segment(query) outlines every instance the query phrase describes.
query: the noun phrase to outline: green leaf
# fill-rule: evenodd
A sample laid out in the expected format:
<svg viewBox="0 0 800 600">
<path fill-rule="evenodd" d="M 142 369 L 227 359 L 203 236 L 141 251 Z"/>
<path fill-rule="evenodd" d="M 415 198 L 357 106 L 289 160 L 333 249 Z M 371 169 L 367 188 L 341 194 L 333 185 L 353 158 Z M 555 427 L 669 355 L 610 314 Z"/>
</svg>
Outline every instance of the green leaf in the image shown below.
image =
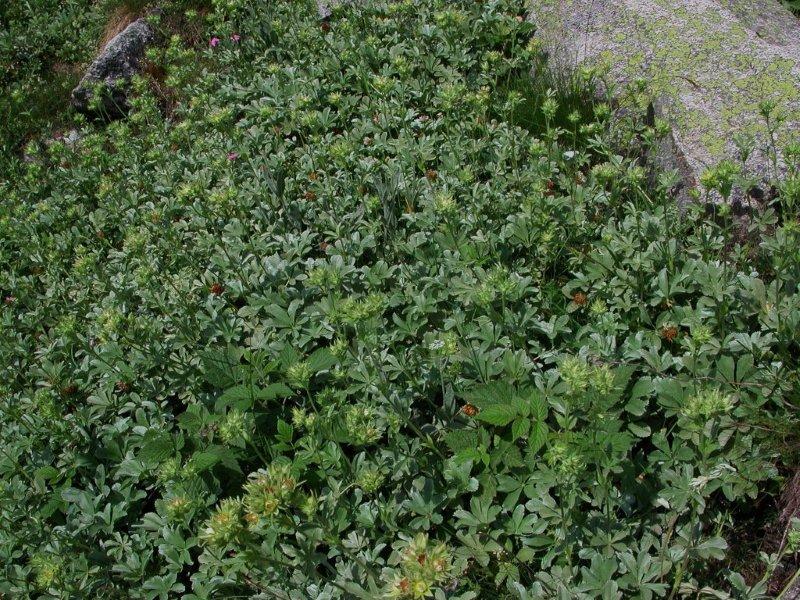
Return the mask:
<svg viewBox="0 0 800 600">
<path fill-rule="evenodd" d="M 528 418 L 521 417 L 514 419 L 512 426 L 512 439 L 516 440 L 526 436 L 529 430 L 531 421 Z"/>
<path fill-rule="evenodd" d="M 53 515 L 58 510 L 62 509 L 65 504 L 60 494 L 55 492 L 50 495 L 45 505 L 41 507 L 38 511 L 39 516 L 46 519 Z"/>
<path fill-rule="evenodd" d="M 280 418 L 277 423 L 277 434 L 276 436 L 278 440 L 286 444 L 291 443 L 293 436 L 293 428 L 290 424 Z"/>
<path fill-rule="evenodd" d="M 641 426 L 635 423 L 629 423 L 628 428 L 633 434 L 640 438 L 646 438 L 651 435 L 651 431 L 649 426 Z"/>
<path fill-rule="evenodd" d="M 191 456 L 190 462 L 191 466 L 197 473 L 201 473 L 211 468 L 219 462 L 220 462 L 220 456 L 215 452 L 205 450 L 207 451 L 198 451 Z"/>
<path fill-rule="evenodd" d="M 284 369 L 296 363 L 301 359 L 300 354 L 293 348 L 289 345 L 286 345 L 281 351 L 277 358 L 278 362 Z"/>
<path fill-rule="evenodd" d="M 542 393 L 538 391 L 532 391 L 530 399 L 530 408 L 532 417 L 538 422 L 542 422 L 546 420 L 548 411 L 548 405 L 546 400 Z"/>
<path fill-rule="evenodd" d="M 630 400 L 624 407 L 627 412 L 635 416 L 642 416 L 646 410 L 647 402 L 641 398 L 635 398 Z"/>
<path fill-rule="evenodd" d="M 321 348 L 312 353 L 308 358 L 308 365 L 315 374 L 323 371 L 328 370 L 338 362 L 336 358 L 331 353 L 327 348 Z"/>
<path fill-rule="evenodd" d="M 451 431 L 444 435 L 444 441 L 453 453 L 458 453 L 465 450 L 476 448 L 480 442 L 480 433 L 476 430 L 461 429 Z"/>
<path fill-rule="evenodd" d="M 636 367 L 629 365 L 623 365 L 614 369 L 614 381 L 613 385 L 618 394 L 621 394 L 627 386 L 630 379 L 636 368 Z"/>
<path fill-rule="evenodd" d="M 241 359 L 241 351 L 235 347 L 229 346 L 225 350 L 217 349 L 209 349 L 200 353 L 200 357 L 203 368 L 203 375 L 205 379 L 209 384 L 218 389 L 223 389 L 232 385 L 235 383 L 239 374 L 239 367 Z"/>
<path fill-rule="evenodd" d="M 197 473 L 201 473 L 220 463 L 229 468 L 236 471 L 240 471 L 238 463 L 232 450 L 223 446 L 217 445 L 211 445 L 207 449 L 196 452 L 191 456 L 190 461 L 191 466 Z"/>
<path fill-rule="evenodd" d="M 723 356 L 718 359 L 716 367 L 719 375 L 723 380 L 729 382 L 735 382 L 735 366 L 734 359 L 729 356 Z"/>
<path fill-rule="evenodd" d="M 517 415 L 517 411 L 516 407 L 510 404 L 490 404 L 478 412 L 475 418 L 495 426 L 504 426 L 512 422 Z"/>
<path fill-rule="evenodd" d="M 648 396 L 652 393 L 654 388 L 652 379 L 645 377 L 636 381 L 631 391 L 629 402 L 625 406 L 626 411 L 636 416 L 640 416 L 644 414 L 647 406 L 647 401 L 642 398 Z"/>
<path fill-rule="evenodd" d="M 503 405 L 510 404 L 514 395 L 513 389 L 508 383 L 502 382 L 496 382 L 478 386 L 463 395 L 466 400 L 480 409 L 484 409 L 494 405 Z"/>
<path fill-rule="evenodd" d="M 34 472 L 34 478 L 42 480 L 52 480 L 58 477 L 59 471 L 53 467 L 48 465 L 49 466 L 38 467 Z"/>
<path fill-rule="evenodd" d="M 187 407 L 185 412 L 178 416 L 177 420 L 183 429 L 190 433 L 197 433 L 211 419 L 215 419 L 218 417 L 210 416 L 205 407 L 199 404 L 192 404 Z"/>
<path fill-rule="evenodd" d="M 267 401 L 279 398 L 286 398 L 291 397 L 295 392 L 285 384 L 279 382 L 270 384 L 265 387 L 258 390 L 256 397 L 262 401 Z"/>
<path fill-rule="evenodd" d="M 533 424 L 528 439 L 528 444 L 530 451 L 536 453 L 546 444 L 549 431 L 547 425 L 543 422 L 540 421 Z"/>
<path fill-rule="evenodd" d="M 754 360 L 752 354 L 746 354 L 738 360 L 736 368 L 736 381 L 741 382 L 747 381 L 755 371 L 754 366 Z"/>
<path fill-rule="evenodd" d="M 218 399 L 215 405 L 216 412 L 223 412 L 226 407 L 230 407 L 242 410 L 246 410 L 252 407 L 255 401 L 268 401 L 277 398 L 285 398 L 290 396 L 294 393 L 285 383 L 273 383 L 263 388 L 246 385 L 237 385 L 227 389 Z"/>
<path fill-rule="evenodd" d="M 502 440 L 498 444 L 490 453 L 490 464 L 497 469 L 501 467 L 505 469 L 518 467 L 523 465 L 522 456 L 518 446 L 514 443 Z"/>
<path fill-rule="evenodd" d="M 255 396 L 256 388 L 248 385 L 236 385 L 225 390 L 215 403 L 215 412 L 224 412 L 224 409 L 229 406 L 241 410 L 246 410 L 252 406 Z"/>
<path fill-rule="evenodd" d="M 517 414 L 522 417 L 528 417 L 530 413 L 530 405 L 528 400 L 519 396 L 514 396 L 511 401 L 511 403 L 515 410 Z"/>
<path fill-rule="evenodd" d="M 713 558 L 719 560 L 725 558 L 725 551 L 728 547 L 727 543 L 722 537 L 712 537 L 702 542 L 695 547 L 695 551 L 701 558 L 706 559 Z"/>
<path fill-rule="evenodd" d="M 151 430 L 147 432 L 144 438 L 143 443 L 136 455 L 137 459 L 150 464 L 156 464 L 161 462 L 174 455 L 176 450 L 172 436 L 165 432 L 156 432 Z"/>
</svg>

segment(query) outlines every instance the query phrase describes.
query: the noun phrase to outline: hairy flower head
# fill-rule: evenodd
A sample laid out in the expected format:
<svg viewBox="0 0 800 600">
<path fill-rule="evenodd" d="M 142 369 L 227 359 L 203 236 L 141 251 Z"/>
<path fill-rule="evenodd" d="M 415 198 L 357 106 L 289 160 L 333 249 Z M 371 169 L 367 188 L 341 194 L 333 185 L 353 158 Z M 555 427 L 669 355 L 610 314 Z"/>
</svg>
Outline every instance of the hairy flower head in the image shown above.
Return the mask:
<svg viewBox="0 0 800 600">
<path fill-rule="evenodd" d="M 35 580 L 37 587 L 43 590 L 51 588 L 58 582 L 62 569 L 62 565 L 60 560 L 51 554 L 38 554 L 31 557 L 30 564 L 36 574 Z"/>
<path fill-rule="evenodd" d="M 569 356 L 562 361 L 559 367 L 560 376 L 566 384 L 570 391 L 574 393 L 584 391 L 587 389 L 591 379 L 592 372 L 585 360 L 577 356 Z"/>
<path fill-rule="evenodd" d="M 169 519 L 175 521 L 179 521 L 183 519 L 189 511 L 193 504 L 192 501 L 184 496 L 174 496 L 166 501 L 165 508 L 166 513 Z"/>
<path fill-rule="evenodd" d="M 286 373 L 286 379 L 290 386 L 299 389 L 304 389 L 308 387 L 312 373 L 310 365 L 306 361 L 301 361 L 288 366 Z"/>
<path fill-rule="evenodd" d="M 434 592 L 434 587 L 450 579 L 452 567 L 450 552 L 445 543 L 431 543 L 427 535 L 421 533 L 414 537 L 405 547 L 401 553 L 401 562 L 398 569 L 393 574 L 387 586 L 385 597 L 390 598 L 406 598 L 420 600 L 432 596 Z"/>
<path fill-rule="evenodd" d="M 385 474 L 378 468 L 371 467 L 369 468 L 362 469 L 358 475 L 355 483 L 360 488 L 368 495 L 373 494 L 381 487 L 385 479 Z"/>
<path fill-rule="evenodd" d="M 223 548 L 238 541 L 243 531 L 242 512 L 242 501 L 237 498 L 229 498 L 221 501 L 215 510 L 206 522 L 200 534 L 200 539 L 212 546 L 219 548 Z"/>
<path fill-rule="evenodd" d="M 348 407 L 345 413 L 344 418 L 345 428 L 347 432 L 350 443 L 357 446 L 361 446 L 371 444 L 377 441 L 383 434 L 383 427 L 379 425 L 377 412 L 375 408 L 368 405 L 359 404 Z"/>
<path fill-rule="evenodd" d="M 260 519 L 271 519 L 280 509 L 286 505 L 297 487 L 298 483 L 291 471 L 291 464 L 272 464 L 266 469 L 262 469 L 250 474 L 248 481 L 245 485 L 245 493 L 243 502 L 248 514 L 256 515 Z"/>
<path fill-rule="evenodd" d="M 732 396 L 724 394 L 721 390 L 714 388 L 707 388 L 689 397 L 685 404 L 681 409 L 681 414 L 691 419 L 708 419 L 717 415 L 729 412 L 733 407 L 735 401 Z"/>
<path fill-rule="evenodd" d="M 253 417 L 251 413 L 242 411 L 237 409 L 230 409 L 219 426 L 219 434 L 222 441 L 229 445 L 244 447 L 245 442 L 249 441 L 254 427 Z"/>
</svg>

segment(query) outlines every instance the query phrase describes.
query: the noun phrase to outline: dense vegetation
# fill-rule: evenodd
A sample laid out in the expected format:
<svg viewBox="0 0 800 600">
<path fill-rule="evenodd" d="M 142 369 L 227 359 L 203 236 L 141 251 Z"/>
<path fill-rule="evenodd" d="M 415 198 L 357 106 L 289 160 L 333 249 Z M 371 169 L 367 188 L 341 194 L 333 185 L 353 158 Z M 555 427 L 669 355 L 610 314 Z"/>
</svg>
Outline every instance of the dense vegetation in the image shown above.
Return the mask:
<svg viewBox="0 0 800 600">
<path fill-rule="evenodd" d="M 724 208 L 679 210 L 669 194 L 674 178 L 651 173 L 642 158 L 666 131 L 662 123 L 615 119 L 608 104 L 592 100 L 591 72 L 567 82 L 530 81 L 529 68 L 540 59 L 520 1 L 416 0 L 343 7 L 321 22 L 314 3 L 230 1 L 216 4 L 203 50 L 192 50 L 176 36 L 148 57 L 161 68 L 134 84 L 139 95 L 127 120 L 84 125 L 80 141 L 31 144 L 0 187 L 0 369 L 0 596 L 53 598 L 506 598 L 765 598 L 770 570 L 800 543 L 794 532 L 780 554 L 761 554 L 739 542 L 753 502 L 777 491 L 782 467 L 795 459 L 798 389 L 800 146 L 786 150 L 791 169 L 774 200 L 757 207 L 744 223 Z M 740 169 L 728 162 L 703 178 L 708 187 L 726 196 Z"/>
<path fill-rule="evenodd" d="M 65 112 L 70 91 L 80 77 L 74 66 L 89 60 L 97 47 L 97 41 L 103 25 L 104 12 L 91 0 L 35 0 L 24 2 L 0 2 L 0 86 L 4 92 L 0 96 L 0 157 L 0 167 L 5 164 L 7 155 L 25 141 L 26 137 Z"/>
<path fill-rule="evenodd" d="M 0 97 L 0 169 L 8 169 L 10 156 L 40 134 L 62 130 L 71 125 L 69 117 L 69 93 L 79 81 L 83 69 L 100 49 L 105 41 L 134 18 L 144 13 L 150 4 L 146 0 L 14 0 L 0 3 Z M 184 10 L 204 11 L 211 3 L 206 0 L 164 0 L 157 5 L 162 9 L 166 22 L 158 25 L 159 33 L 166 33 L 180 15 L 183 38 L 193 38 L 194 28 L 183 15 Z"/>
</svg>

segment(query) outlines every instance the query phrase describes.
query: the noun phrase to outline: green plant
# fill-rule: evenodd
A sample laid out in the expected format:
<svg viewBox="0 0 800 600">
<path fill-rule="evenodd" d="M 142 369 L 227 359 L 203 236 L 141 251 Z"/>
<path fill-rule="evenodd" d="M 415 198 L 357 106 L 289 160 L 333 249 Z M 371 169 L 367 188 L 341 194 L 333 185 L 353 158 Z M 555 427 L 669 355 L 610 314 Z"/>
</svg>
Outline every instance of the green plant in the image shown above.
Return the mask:
<svg viewBox="0 0 800 600">
<path fill-rule="evenodd" d="M 790 10 L 796 14 L 800 15 L 800 1 L 796 0 L 784 0 L 783 3 Z"/>
<path fill-rule="evenodd" d="M 581 87 L 528 88 L 522 76 L 539 56 L 521 3 L 425 0 L 343 5 L 321 22 L 313 3 L 236 1 L 215 4 L 201 63 L 178 38 L 154 55 L 174 96 L 174 110 L 166 119 L 152 90 L 140 80 L 131 117 L 104 127 L 84 124 L 79 142 L 34 149 L 14 180 L 1 184 L 0 253 L 2 392 L 0 396 L 0 593 L 16 597 L 269 598 L 646 598 L 709 594 L 738 598 L 762 598 L 766 580 L 747 581 L 730 567 L 731 514 L 775 486 L 781 457 L 772 429 L 796 423 L 800 264 L 797 226 L 770 206 L 752 217 L 753 243 L 732 247 L 730 214 L 710 219 L 696 206 L 680 212 L 662 185 L 651 186 L 639 159 L 661 132 L 637 118 L 611 119 L 608 104 L 582 100 Z M 714 181 L 724 192 L 730 172 L 723 166 Z"/>
<path fill-rule="evenodd" d="M 113 10 L 123 7 L 130 15 L 143 14 L 152 3 L 144 0 L 108 1 L 98 2 L 91 0 L 32 0 L 23 2 L 5 2 L 0 8 L 0 77 L 0 173 L 9 176 L 15 171 L 29 141 L 57 132 L 71 123 L 70 93 L 77 84 L 83 71 L 99 50 L 103 29 L 109 19 L 120 18 Z M 166 17 L 160 29 L 168 34 L 175 30 L 190 36 L 196 19 L 180 19 L 179 15 L 190 9 L 206 9 L 210 5 L 204 0 L 170 0 L 159 3 Z"/>
<path fill-rule="evenodd" d="M 0 21 L 4 22 L 0 34 L 0 86 L 3 90 L 0 101 L 0 168 L 5 168 L 9 163 L 7 156 L 19 150 L 28 136 L 40 132 L 46 125 L 57 123 L 57 115 L 64 113 L 68 105 L 69 93 L 80 78 L 75 65 L 89 60 L 94 52 L 103 14 L 89 0 L 36 0 L 29 2 L 9 2 L 0 7 Z"/>
</svg>

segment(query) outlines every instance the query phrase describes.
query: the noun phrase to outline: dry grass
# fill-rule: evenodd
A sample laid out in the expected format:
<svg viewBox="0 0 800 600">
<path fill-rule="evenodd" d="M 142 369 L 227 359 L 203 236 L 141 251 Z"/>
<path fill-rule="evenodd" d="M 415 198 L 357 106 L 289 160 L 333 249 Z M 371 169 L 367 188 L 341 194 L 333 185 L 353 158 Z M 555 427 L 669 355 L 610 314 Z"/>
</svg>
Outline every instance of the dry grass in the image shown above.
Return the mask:
<svg viewBox="0 0 800 600">
<path fill-rule="evenodd" d="M 99 50 L 104 49 L 109 42 L 129 25 L 141 16 L 139 12 L 124 4 L 115 9 L 111 12 L 101 35 L 99 42 Z"/>
</svg>

